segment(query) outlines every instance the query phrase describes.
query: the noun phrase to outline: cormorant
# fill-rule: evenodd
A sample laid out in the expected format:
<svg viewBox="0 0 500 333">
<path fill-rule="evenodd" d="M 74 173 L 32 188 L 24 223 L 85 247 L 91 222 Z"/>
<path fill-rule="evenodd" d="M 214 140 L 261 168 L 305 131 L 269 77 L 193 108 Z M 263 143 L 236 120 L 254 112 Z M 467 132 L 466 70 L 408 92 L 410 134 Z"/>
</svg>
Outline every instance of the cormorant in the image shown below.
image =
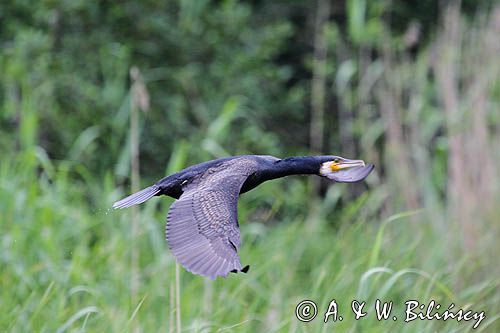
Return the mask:
<svg viewBox="0 0 500 333">
<path fill-rule="evenodd" d="M 191 166 L 179 172 L 166 177 L 156 183 L 113 204 L 113 209 L 123 208 L 142 203 L 154 196 L 165 195 L 178 199 L 171 206 L 167 217 L 166 236 L 169 246 L 177 261 L 189 271 L 214 279 L 218 276 L 226 277 L 229 272 L 247 271 L 249 266 L 242 267 L 237 253 L 240 246 L 240 235 L 237 217 L 237 203 L 239 195 L 251 190 L 265 181 L 290 175 L 311 174 L 326 177 L 337 182 L 357 182 L 363 180 L 375 167 L 370 164 L 366 164 L 361 160 L 351 160 L 337 156 L 318 156 L 292 157 L 281 159 L 272 156 L 256 155 L 245 155 L 218 159 Z"/>
</svg>

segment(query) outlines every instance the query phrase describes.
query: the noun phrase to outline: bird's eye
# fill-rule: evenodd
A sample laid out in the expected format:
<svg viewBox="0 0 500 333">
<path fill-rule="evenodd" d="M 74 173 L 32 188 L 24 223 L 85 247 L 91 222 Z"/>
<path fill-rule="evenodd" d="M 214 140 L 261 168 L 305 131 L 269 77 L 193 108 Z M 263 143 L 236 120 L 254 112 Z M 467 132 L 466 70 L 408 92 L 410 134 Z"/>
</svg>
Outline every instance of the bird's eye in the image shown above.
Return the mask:
<svg viewBox="0 0 500 333">
<path fill-rule="evenodd" d="M 336 158 L 332 161 L 335 163 L 339 163 L 340 161 L 340 159 L 338 158 Z"/>
</svg>

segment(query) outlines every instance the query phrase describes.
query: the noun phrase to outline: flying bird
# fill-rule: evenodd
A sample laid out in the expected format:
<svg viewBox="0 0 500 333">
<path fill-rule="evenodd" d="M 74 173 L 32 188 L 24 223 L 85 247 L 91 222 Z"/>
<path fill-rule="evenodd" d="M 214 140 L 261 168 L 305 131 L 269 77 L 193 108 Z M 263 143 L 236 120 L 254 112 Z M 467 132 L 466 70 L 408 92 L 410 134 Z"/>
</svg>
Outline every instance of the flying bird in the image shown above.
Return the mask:
<svg viewBox="0 0 500 333">
<path fill-rule="evenodd" d="M 238 253 L 240 246 L 240 234 L 237 213 L 237 204 L 239 195 L 249 191 L 266 181 L 292 175 L 319 175 L 337 182 L 357 182 L 363 180 L 375 167 L 360 160 L 352 160 L 337 156 L 319 156 L 291 157 L 282 159 L 271 156 L 257 155 L 244 155 L 217 159 L 191 166 L 179 172 L 166 177 L 146 188 L 114 203 L 113 209 L 121 209 L 145 202 L 154 196 L 166 195 L 177 199 L 170 207 L 167 218 L 166 237 L 170 249 L 178 262 L 190 272 L 214 279 L 219 276 L 225 277 L 231 272 L 247 272 L 249 266 L 242 267 Z"/>
</svg>

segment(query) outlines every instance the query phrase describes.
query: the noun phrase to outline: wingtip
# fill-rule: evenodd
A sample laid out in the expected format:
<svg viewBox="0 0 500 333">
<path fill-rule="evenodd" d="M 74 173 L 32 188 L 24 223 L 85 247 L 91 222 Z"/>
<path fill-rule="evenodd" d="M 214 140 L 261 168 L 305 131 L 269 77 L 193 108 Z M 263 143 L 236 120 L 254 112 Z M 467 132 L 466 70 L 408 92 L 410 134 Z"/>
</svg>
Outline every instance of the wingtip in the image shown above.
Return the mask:
<svg viewBox="0 0 500 333">
<path fill-rule="evenodd" d="M 247 273 L 248 273 L 248 272 L 250 268 L 249 264 L 248 266 L 247 264 L 246 266 L 239 270 L 235 269 L 234 269 L 229 272 L 237 274 L 238 272 Z"/>
</svg>

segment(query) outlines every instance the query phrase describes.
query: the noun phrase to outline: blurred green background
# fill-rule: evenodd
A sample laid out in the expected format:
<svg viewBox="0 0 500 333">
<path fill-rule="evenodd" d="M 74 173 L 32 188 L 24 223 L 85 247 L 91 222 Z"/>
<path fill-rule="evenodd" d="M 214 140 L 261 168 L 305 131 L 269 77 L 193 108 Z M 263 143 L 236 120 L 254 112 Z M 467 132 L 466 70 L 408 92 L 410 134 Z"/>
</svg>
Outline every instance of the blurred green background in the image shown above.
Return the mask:
<svg viewBox="0 0 500 333">
<path fill-rule="evenodd" d="M 500 6 L 493 1 L 354 1 L 229 1 L 188 0 L 170 1 L 10 1 L 0 3 L 0 331 L 12 332 L 196 332 L 200 331 L 291 332 L 343 331 L 356 332 L 472 332 L 473 322 L 437 321 L 403 322 L 404 302 L 412 298 L 427 304 L 433 298 L 445 309 L 452 302 L 458 308 L 486 311 L 486 318 L 476 331 L 500 332 L 500 207 L 499 202 L 500 116 Z M 250 272 L 211 282 L 177 267 L 164 239 L 165 218 L 172 199 L 155 199 L 141 206 L 139 216 L 131 210 L 109 211 L 113 202 L 131 192 L 131 178 L 142 187 L 189 165 L 223 156 L 243 154 L 270 154 L 280 157 L 318 153 L 365 159 L 377 167 L 364 183 L 347 185 L 298 176 L 267 183 L 240 198 L 239 215 L 242 233 L 241 260 L 252 267 Z M 295 319 L 295 307 L 302 299 L 313 299 L 319 306 L 318 318 L 308 324 Z M 376 321 L 372 309 L 376 298 L 393 301 L 398 321 Z M 337 300 L 344 321 L 324 324 L 321 319 L 331 299 Z M 356 322 L 350 309 L 352 299 L 367 301 L 368 316 Z"/>
</svg>

